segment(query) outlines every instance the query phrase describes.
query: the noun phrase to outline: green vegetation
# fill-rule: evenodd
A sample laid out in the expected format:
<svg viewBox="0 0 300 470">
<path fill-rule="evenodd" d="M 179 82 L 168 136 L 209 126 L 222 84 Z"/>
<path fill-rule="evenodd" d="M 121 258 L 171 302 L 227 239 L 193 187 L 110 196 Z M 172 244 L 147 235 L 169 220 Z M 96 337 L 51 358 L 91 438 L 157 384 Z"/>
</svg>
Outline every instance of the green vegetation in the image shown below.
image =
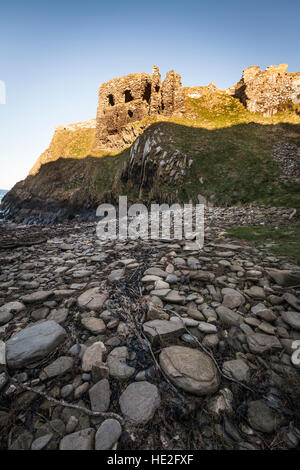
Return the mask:
<svg viewBox="0 0 300 470">
<path fill-rule="evenodd" d="M 289 257 L 296 259 L 299 264 L 300 262 L 300 223 L 296 225 L 278 228 L 267 226 L 250 226 L 232 227 L 226 230 L 228 233 L 234 237 L 244 240 L 251 241 L 261 244 L 267 245 L 270 250 L 276 254 Z"/>
</svg>

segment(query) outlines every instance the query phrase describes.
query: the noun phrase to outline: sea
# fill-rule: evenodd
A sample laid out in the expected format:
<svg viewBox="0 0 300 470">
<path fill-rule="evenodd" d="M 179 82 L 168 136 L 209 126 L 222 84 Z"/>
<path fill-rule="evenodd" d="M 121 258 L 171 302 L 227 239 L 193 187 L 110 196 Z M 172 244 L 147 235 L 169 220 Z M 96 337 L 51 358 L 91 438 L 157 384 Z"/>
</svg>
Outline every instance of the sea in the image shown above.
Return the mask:
<svg viewBox="0 0 300 470">
<path fill-rule="evenodd" d="M 2 199 L 8 191 L 9 190 L 4 190 L 0 189 L 0 203 L 1 205 L 1 201 Z"/>
</svg>

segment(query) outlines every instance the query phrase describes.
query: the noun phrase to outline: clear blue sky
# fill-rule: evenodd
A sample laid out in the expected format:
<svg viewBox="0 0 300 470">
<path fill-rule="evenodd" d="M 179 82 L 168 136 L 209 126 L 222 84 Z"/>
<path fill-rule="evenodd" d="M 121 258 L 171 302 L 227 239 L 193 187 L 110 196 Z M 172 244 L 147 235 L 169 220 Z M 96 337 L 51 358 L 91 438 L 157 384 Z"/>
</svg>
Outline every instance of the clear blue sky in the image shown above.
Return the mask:
<svg viewBox="0 0 300 470">
<path fill-rule="evenodd" d="M 200 0 L 102 1 L 85 0 L 19 1 L 11 0 L 0 4 L 0 80 L 5 81 L 7 92 L 6 105 L 0 105 L 0 189 L 9 189 L 17 181 L 25 178 L 29 170 L 39 155 L 49 145 L 54 126 L 88 119 L 95 117 L 97 102 L 97 89 L 102 82 L 133 72 L 151 72 L 152 64 L 159 65 L 163 75 L 171 68 L 182 75 L 183 86 L 204 85 L 214 80 L 221 89 L 238 82 L 243 69 L 251 65 L 259 65 L 263 68 L 271 64 L 288 63 L 290 72 L 300 71 L 300 39 L 299 28 L 300 0 L 240 0 L 204 1 Z"/>
</svg>

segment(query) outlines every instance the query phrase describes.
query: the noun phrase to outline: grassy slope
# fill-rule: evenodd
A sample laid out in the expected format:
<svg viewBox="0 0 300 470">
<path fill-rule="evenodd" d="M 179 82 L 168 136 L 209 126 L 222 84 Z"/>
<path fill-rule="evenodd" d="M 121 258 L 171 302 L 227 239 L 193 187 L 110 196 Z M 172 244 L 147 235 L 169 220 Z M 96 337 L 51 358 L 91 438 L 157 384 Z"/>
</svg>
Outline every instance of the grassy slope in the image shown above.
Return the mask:
<svg viewBox="0 0 300 470">
<path fill-rule="evenodd" d="M 196 201 L 198 193 L 204 195 L 217 204 L 229 204 L 259 202 L 269 205 L 300 207 L 300 184 L 292 183 L 285 185 L 279 182 L 280 171 L 277 165 L 270 157 L 273 144 L 279 141 L 289 141 L 300 145 L 300 116 L 291 111 L 284 111 L 270 118 L 248 112 L 239 101 L 221 91 L 214 93 L 203 87 L 203 95 L 200 99 L 186 98 L 186 115 L 169 118 L 162 116 L 148 118 L 134 125 L 138 128 L 147 127 L 158 121 L 164 121 L 163 127 L 166 133 L 172 136 L 173 144 L 166 144 L 169 150 L 178 149 L 190 156 L 194 162 L 178 195 L 182 201 L 192 200 Z M 93 148 L 93 144 L 95 129 L 83 129 L 76 131 L 56 131 L 49 149 L 53 159 L 63 158 L 82 159 L 87 156 L 101 157 L 97 163 L 95 158 L 83 171 L 84 176 L 80 178 L 71 171 L 64 189 L 68 192 L 81 187 L 84 180 L 85 189 L 96 197 L 105 191 L 111 190 L 115 172 L 119 171 L 128 152 L 113 153 Z M 162 187 L 162 191 L 173 191 L 172 183 Z M 92 164 L 93 170 L 89 169 Z"/>
</svg>

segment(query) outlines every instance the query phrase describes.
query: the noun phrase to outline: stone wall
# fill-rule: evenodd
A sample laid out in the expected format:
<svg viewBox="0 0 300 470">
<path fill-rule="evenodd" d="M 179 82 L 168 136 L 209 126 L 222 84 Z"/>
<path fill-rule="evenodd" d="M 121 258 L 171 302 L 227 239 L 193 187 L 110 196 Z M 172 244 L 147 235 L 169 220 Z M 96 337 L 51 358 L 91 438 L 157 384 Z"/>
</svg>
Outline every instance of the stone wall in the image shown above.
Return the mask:
<svg viewBox="0 0 300 470">
<path fill-rule="evenodd" d="M 128 125 L 152 115 L 164 114 L 169 116 L 175 113 L 184 113 L 184 96 L 181 86 L 181 77 L 172 70 L 168 73 L 163 83 L 162 81 L 158 66 L 153 66 L 153 71 L 152 75 L 145 73 L 132 74 L 119 78 L 114 79 L 101 85 L 99 89 L 96 132 L 95 142 L 95 146 L 101 148 L 119 148 L 129 144 L 128 139 Z"/>
<path fill-rule="evenodd" d="M 255 113 L 261 113 L 265 116 L 271 116 L 276 113 L 284 106 L 288 104 L 296 105 L 300 103 L 300 73 L 287 73 L 288 64 L 281 64 L 277 66 L 268 66 L 264 72 L 257 66 L 251 66 L 243 71 L 242 78 L 236 86 L 227 89 L 228 93 L 240 99 L 248 110 Z"/>
</svg>

